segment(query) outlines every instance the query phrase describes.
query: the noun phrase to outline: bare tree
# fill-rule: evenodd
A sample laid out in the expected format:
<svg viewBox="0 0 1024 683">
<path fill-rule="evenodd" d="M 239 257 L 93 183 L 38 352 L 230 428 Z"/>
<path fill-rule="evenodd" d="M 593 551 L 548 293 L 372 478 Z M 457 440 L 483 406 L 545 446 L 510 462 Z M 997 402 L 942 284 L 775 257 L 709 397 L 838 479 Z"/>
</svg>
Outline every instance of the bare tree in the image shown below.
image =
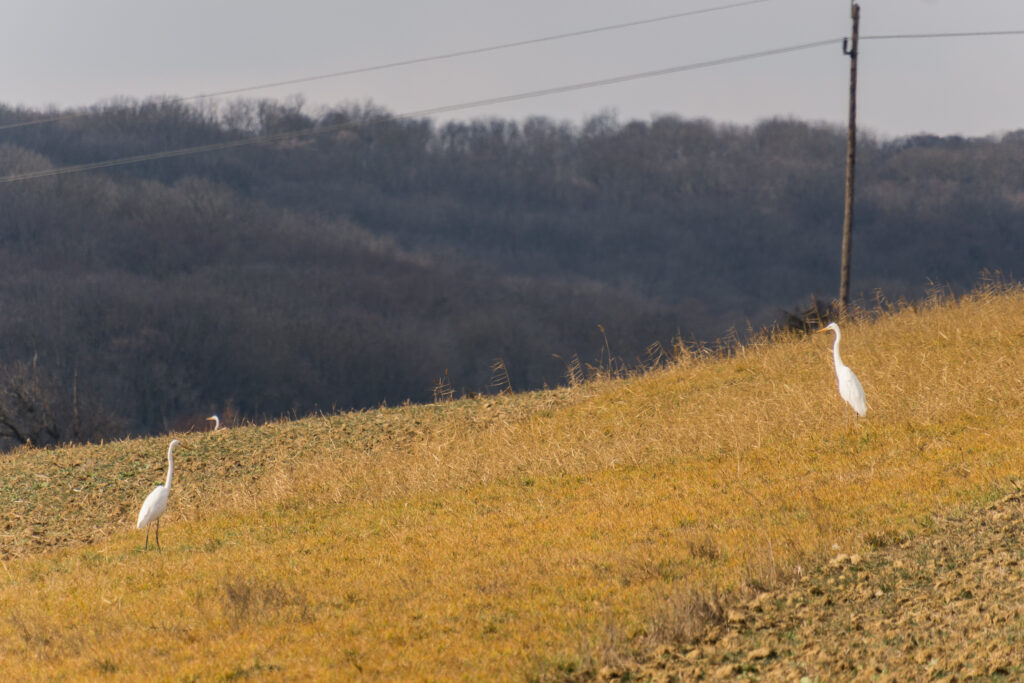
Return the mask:
<svg viewBox="0 0 1024 683">
<path fill-rule="evenodd" d="M 34 356 L 31 362 L 19 362 L 0 367 L 0 446 L 4 441 L 39 446 L 53 446 L 61 443 L 91 441 L 124 433 L 125 425 L 97 402 L 81 400 L 76 371 L 69 387 L 64 387 L 55 374 L 39 367 L 38 358 Z"/>
<path fill-rule="evenodd" d="M 56 401 L 48 382 L 43 380 L 38 369 L 36 357 L 29 363 L 16 363 L 0 368 L 0 438 L 12 440 L 20 444 L 49 445 L 59 443 L 64 437 L 57 415 Z"/>
</svg>

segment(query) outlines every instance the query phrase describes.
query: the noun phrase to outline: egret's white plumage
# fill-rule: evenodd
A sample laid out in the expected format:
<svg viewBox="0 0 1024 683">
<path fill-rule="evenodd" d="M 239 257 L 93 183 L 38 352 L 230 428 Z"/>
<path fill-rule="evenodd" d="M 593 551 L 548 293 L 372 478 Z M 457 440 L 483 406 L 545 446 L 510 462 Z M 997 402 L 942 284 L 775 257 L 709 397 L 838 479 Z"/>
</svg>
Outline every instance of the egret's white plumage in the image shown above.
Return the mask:
<svg viewBox="0 0 1024 683">
<path fill-rule="evenodd" d="M 166 510 L 172 482 L 173 470 L 173 453 L 176 447 L 180 447 L 180 442 L 176 439 L 171 441 L 167 451 L 168 467 L 165 485 L 158 485 L 146 498 L 140 510 L 136 529 L 141 529 L 145 527 L 147 531 L 145 547 L 148 548 L 149 525 L 156 521 L 156 544 L 159 549 L 159 522 L 160 518 Z"/>
<path fill-rule="evenodd" d="M 866 396 L 859 380 L 850 368 L 843 363 L 840 356 L 839 347 L 841 336 L 840 329 L 836 323 L 832 323 L 818 332 L 834 331 L 836 336 L 833 347 L 833 354 L 835 370 L 837 376 L 839 392 L 841 396 L 856 412 L 860 417 L 864 417 L 867 411 Z"/>
<path fill-rule="evenodd" d="M 220 429 L 221 425 L 220 419 L 218 415 L 215 414 L 205 419 L 208 421 L 213 421 L 214 423 L 213 430 L 211 431 L 216 431 Z"/>
</svg>

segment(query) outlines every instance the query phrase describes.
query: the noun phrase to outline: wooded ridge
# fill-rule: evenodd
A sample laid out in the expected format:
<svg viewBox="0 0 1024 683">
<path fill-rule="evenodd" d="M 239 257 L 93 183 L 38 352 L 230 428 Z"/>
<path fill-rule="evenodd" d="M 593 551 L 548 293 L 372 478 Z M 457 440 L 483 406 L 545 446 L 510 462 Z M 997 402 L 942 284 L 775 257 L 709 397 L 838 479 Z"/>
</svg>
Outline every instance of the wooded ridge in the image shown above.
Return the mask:
<svg viewBox="0 0 1024 683">
<path fill-rule="evenodd" d="M 0 107 L 0 126 L 57 116 L 48 123 L 0 129 L 0 176 L 309 129 L 325 132 L 95 171 L 0 183 L 0 447 L 29 440 L 41 444 L 165 430 L 216 411 L 254 418 L 433 399 L 439 383 L 455 393 L 491 391 L 495 358 L 508 370 L 503 383 L 517 390 L 564 383 L 571 358 L 597 363 L 611 354 L 633 364 L 656 341 L 668 347 L 672 339 L 714 340 L 737 328 L 765 326 L 817 295 L 829 300 L 838 288 L 845 133 L 837 126 L 778 119 L 744 128 L 670 116 L 626 123 L 604 114 L 577 126 L 542 118 L 441 123 L 396 117 L 371 106 L 347 105 L 311 115 L 297 102 L 242 100 L 220 106 L 156 100 L 114 102 L 70 113 Z M 863 300 L 922 296 L 931 282 L 964 289 L 986 268 L 1012 276 L 1024 252 L 1019 228 L 1024 212 L 1024 131 L 977 139 L 923 136 L 893 140 L 860 139 L 852 290 Z"/>
</svg>

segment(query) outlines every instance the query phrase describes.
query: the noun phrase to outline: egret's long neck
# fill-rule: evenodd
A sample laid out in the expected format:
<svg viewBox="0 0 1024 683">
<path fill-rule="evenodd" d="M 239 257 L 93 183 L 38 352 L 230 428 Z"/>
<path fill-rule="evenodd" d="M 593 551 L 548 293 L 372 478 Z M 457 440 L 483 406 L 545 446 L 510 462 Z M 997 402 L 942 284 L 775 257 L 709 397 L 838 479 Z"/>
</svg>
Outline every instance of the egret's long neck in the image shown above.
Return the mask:
<svg viewBox="0 0 1024 683">
<path fill-rule="evenodd" d="M 839 348 L 841 335 L 838 329 L 835 330 L 836 337 L 834 342 L 833 349 L 834 363 L 837 369 L 843 366 L 843 363 L 841 359 L 840 354 Z"/>
<path fill-rule="evenodd" d="M 165 486 L 168 490 L 171 488 L 173 472 L 173 454 L 174 446 L 170 446 L 168 450 L 168 465 L 167 476 Z"/>
</svg>

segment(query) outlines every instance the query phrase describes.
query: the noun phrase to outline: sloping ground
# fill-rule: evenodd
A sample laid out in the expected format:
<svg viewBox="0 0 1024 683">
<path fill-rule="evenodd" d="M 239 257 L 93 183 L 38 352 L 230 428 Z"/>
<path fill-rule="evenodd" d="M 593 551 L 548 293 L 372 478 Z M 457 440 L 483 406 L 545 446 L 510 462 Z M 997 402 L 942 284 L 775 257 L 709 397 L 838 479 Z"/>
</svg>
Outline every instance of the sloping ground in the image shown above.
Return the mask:
<svg viewBox="0 0 1024 683">
<path fill-rule="evenodd" d="M 844 325 L 843 357 L 859 376 L 868 395 L 869 417 L 856 422 L 836 394 L 829 338 L 785 336 L 748 345 L 723 358 L 683 352 L 670 365 L 636 376 L 535 393 L 369 411 L 179 437 L 190 449 L 176 459 L 175 489 L 161 530 L 162 552 L 141 552 L 142 535 L 131 527 L 147 490 L 164 478 L 166 438 L 48 451 L 21 450 L 0 461 L 0 552 L 0 664 L 13 679 L 100 676 L 212 679 L 259 675 L 287 678 L 548 679 L 591 674 L 667 643 L 683 643 L 716 623 L 717 605 L 730 609 L 763 591 L 773 591 L 841 551 L 869 558 L 868 550 L 932 532 L 935 515 L 978 507 L 1009 491 L 1024 468 L 1024 292 L 984 290 L 960 300 L 906 308 Z"/>
<path fill-rule="evenodd" d="M 702 680 L 706 679 L 907 681 L 912 680 L 1020 680 L 1024 675 L 1024 496 L 1016 492 L 983 509 L 951 517 L 939 517 L 929 532 L 891 547 L 868 551 L 864 555 L 839 553 L 829 563 L 786 588 L 761 593 L 747 603 L 717 612 L 719 623 L 684 648 L 663 648 L 642 664 L 602 669 L 600 677 L 607 679 L 629 676 L 631 680 Z"/>
<path fill-rule="evenodd" d="M 174 507 L 188 518 L 202 518 L 206 513 L 272 504 L 278 499 L 268 489 L 280 487 L 282 478 L 291 478 L 294 470 L 312 466 L 320 457 L 329 456 L 334 475 L 352 477 L 348 487 L 351 495 L 395 496 L 395 488 L 355 486 L 373 473 L 363 466 L 378 453 L 400 451 L 415 442 L 428 440 L 435 431 L 483 429 L 494 423 L 514 421 L 524 410 L 524 404 L 535 406 L 569 399 L 564 391 L 498 397 L 440 405 L 414 405 L 237 428 L 216 432 L 189 433 L 52 450 L 21 448 L 0 457 L 0 561 L 56 547 L 96 542 L 133 524 L 144 496 L 166 477 L 166 448 L 171 438 L 180 438 L 189 451 L 179 451 L 175 460 Z M 410 478 L 396 473 L 393 484 Z"/>
</svg>

